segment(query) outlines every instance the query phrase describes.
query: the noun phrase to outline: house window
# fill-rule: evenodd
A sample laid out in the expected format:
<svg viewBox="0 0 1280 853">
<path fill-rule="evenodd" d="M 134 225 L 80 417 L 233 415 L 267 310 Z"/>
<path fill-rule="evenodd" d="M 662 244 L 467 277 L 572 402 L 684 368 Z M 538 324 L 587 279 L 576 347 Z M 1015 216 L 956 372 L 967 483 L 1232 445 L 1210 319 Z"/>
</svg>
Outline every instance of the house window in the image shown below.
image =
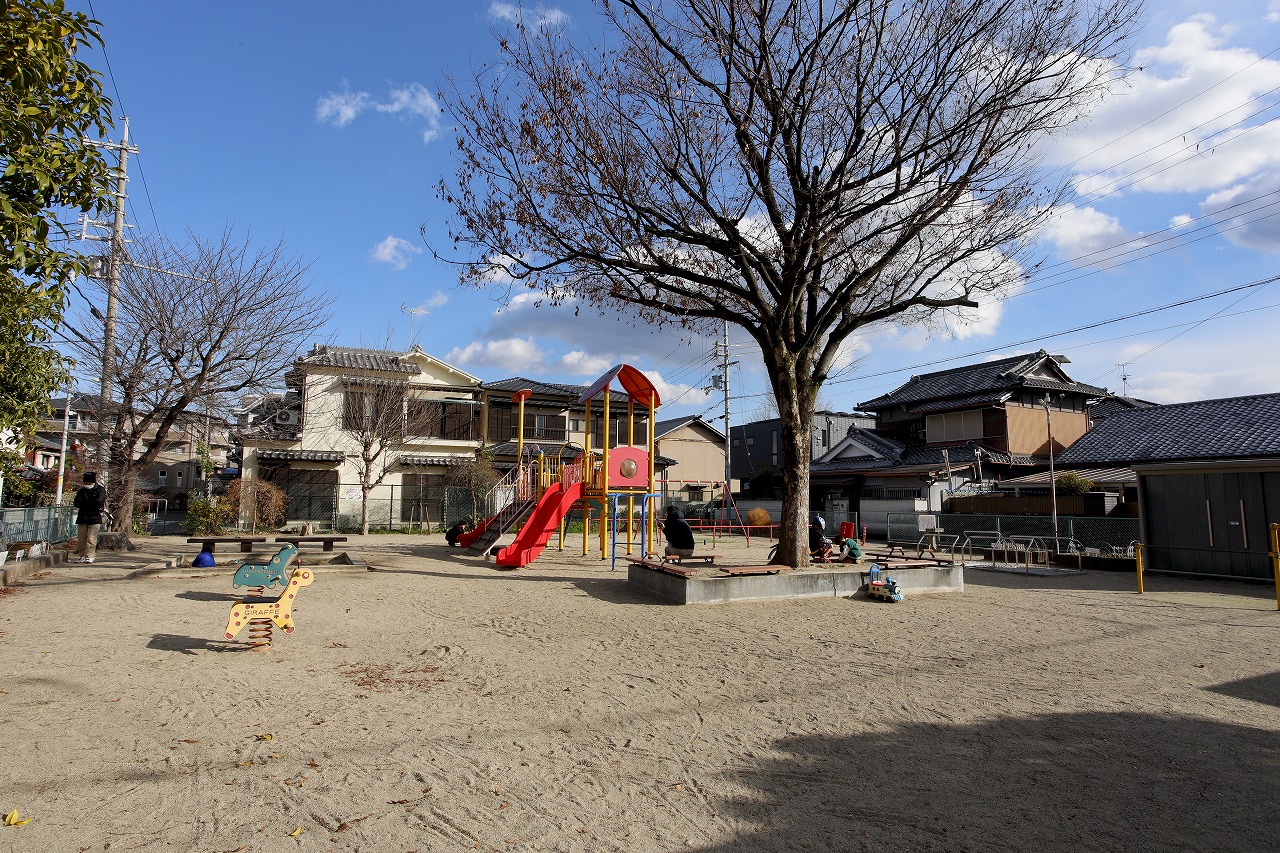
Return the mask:
<svg viewBox="0 0 1280 853">
<path fill-rule="evenodd" d="M 771 463 L 776 467 L 779 463 L 779 435 L 778 431 L 774 430 L 771 433 Z"/>
<path fill-rule="evenodd" d="M 158 471 L 158 478 L 162 486 L 166 483 L 167 479 L 167 471 L 163 469 Z"/>
<path fill-rule="evenodd" d="M 176 488 L 182 488 L 183 482 L 184 473 L 182 470 L 178 470 L 175 472 L 176 482 Z"/>
<path fill-rule="evenodd" d="M 488 421 L 489 441 L 497 443 L 516 438 L 516 424 L 517 418 L 512 406 L 490 404 Z"/>
<path fill-rule="evenodd" d="M 740 446 L 742 442 L 740 437 L 735 437 L 733 440 L 733 446 L 737 447 Z"/>
<path fill-rule="evenodd" d="M 962 441 L 972 439 L 979 439 L 983 437 L 982 411 L 978 410 L 957 412 L 928 416 L 926 420 L 926 442 L 932 443 Z"/>
<path fill-rule="evenodd" d="M 584 429 L 584 423 L 582 418 L 570 418 L 568 421 L 568 429 L 573 432 L 582 432 Z"/>
<path fill-rule="evenodd" d="M 701 487 L 693 486 L 688 487 L 688 500 L 691 502 L 700 502 L 704 500 L 704 491 Z"/>
</svg>

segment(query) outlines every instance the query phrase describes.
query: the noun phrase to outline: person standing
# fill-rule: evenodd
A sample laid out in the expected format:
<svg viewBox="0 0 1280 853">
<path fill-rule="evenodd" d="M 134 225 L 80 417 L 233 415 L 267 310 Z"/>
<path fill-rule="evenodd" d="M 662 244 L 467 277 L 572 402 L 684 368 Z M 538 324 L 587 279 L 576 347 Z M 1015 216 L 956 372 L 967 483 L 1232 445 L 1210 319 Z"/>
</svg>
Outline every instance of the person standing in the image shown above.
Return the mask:
<svg viewBox="0 0 1280 853">
<path fill-rule="evenodd" d="M 76 522 L 78 530 L 77 549 L 79 563 L 93 563 L 95 558 L 98 532 L 103 520 L 103 513 L 106 502 L 106 491 L 96 480 L 96 473 L 87 471 L 83 476 L 83 485 L 78 491 L 73 502 L 77 512 Z"/>
<path fill-rule="evenodd" d="M 669 506 L 667 510 L 667 516 L 663 524 L 663 531 L 668 543 L 665 550 L 665 556 L 671 556 L 692 557 L 694 553 L 695 543 L 692 531 L 688 523 L 684 519 L 680 511 L 674 506 Z"/>
</svg>

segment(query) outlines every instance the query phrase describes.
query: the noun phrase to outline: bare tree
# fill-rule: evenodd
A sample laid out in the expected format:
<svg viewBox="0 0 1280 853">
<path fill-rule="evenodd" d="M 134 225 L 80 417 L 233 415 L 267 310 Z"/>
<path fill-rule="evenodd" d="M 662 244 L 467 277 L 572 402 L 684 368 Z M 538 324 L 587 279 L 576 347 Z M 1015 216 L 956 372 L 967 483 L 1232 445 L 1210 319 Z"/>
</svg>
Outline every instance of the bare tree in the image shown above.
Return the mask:
<svg viewBox="0 0 1280 853">
<path fill-rule="evenodd" d="M 208 241 L 190 235 L 182 243 L 159 237 L 139 239 L 133 244 L 120 278 L 117 363 L 113 384 L 118 394 L 113 411 L 99 413 L 110 424 L 109 504 L 120 528 L 128 532 L 139 475 L 163 451 L 171 432 L 221 399 L 232 399 L 245 391 L 275 387 L 309 339 L 327 323 L 328 297 L 311 290 L 307 280 L 308 264 L 286 254 L 282 243 L 257 247 L 249 235 L 239 237 L 230 228 Z M 100 369 L 101 352 L 86 343 L 76 350 L 79 362 Z"/>
<path fill-rule="evenodd" d="M 405 415 L 407 380 L 373 377 L 351 379 L 342 396 L 342 428 L 351 435 L 359 447 L 353 464 L 359 477 L 362 498 L 361 517 L 361 535 L 367 535 L 369 530 L 369 501 L 372 490 L 383 482 L 387 473 L 396 463 L 405 438 Z"/>
<path fill-rule="evenodd" d="M 859 0 L 600 0 L 612 43 L 579 50 L 557 26 L 520 26 L 500 37 L 501 59 L 444 96 L 458 121 L 460 163 L 455 182 L 441 182 L 440 196 L 455 207 L 464 281 L 483 288 L 504 280 L 603 308 L 626 302 L 645 321 L 699 326 L 724 319 L 745 329 L 760 347 L 777 402 L 787 460 L 779 559 L 793 566 L 806 562 L 810 421 L 816 397 L 849 335 L 873 323 L 926 321 L 976 304 L 1020 279 L 1019 259 L 1034 231 L 1066 189 L 1038 169 L 1037 147 L 1081 117 L 1124 69 L 1117 64 L 1140 0 Z"/>
</svg>

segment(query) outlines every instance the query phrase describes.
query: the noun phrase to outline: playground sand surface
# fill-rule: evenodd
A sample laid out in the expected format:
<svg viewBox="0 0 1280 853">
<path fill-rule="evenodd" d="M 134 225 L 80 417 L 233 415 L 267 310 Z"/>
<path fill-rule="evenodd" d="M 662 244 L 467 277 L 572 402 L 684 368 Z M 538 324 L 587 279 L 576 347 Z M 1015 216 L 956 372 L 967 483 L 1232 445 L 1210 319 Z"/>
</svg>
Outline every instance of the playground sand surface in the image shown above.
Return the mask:
<svg viewBox="0 0 1280 853">
<path fill-rule="evenodd" d="M 836 598 L 694 607 L 666 604 L 628 588 L 625 570 L 574 551 L 546 553 L 529 568 L 507 572 L 446 547 L 439 536 L 353 537 L 348 546 L 378 572 L 321 575 L 296 598 L 297 631 L 261 654 L 221 639 L 232 593 L 227 578 L 126 577 L 152 559 L 193 552 L 182 539 L 146 539 L 141 552 L 102 555 L 96 565 L 55 567 L 0 598 L 5 757 L 0 766 L 0 811 L 18 809 L 29 824 L 0 828 L 0 849 L 23 851 L 557 850 L 562 851 L 1065 851 L 1275 849 L 1280 803 L 1271 792 L 1280 773 L 1280 623 L 1270 587 L 1149 577 L 1147 596 L 1134 595 L 1131 575 L 1097 572 L 1055 579 L 969 571 L 964 595 L 916 597 L 895 605 Z M 769 542 L 716 544 L 726 564 L 762 563 Z"/>
</svg>

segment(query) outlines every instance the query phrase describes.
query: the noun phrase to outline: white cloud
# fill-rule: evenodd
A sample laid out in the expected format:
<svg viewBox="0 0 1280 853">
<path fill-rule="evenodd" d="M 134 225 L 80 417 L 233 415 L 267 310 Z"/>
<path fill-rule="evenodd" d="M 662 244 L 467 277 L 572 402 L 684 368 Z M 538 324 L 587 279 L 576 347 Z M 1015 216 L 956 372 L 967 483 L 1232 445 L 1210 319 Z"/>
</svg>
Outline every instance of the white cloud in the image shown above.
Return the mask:
<svg viewBox="0 0 1280 853">
<path fill-rule="evenodd" d="M 1271 0 L 1268 7 L 1268 11 L 1266 16 L 1266 20 L 1273 23 L 1280 23 L 1280 0 Z"/>
<path fill-rule="evenodd" d="M 370 258 L 377 262 L 390 264 L 394 269 L 402 270 L 408 267 L 412 255 L 421 253 L 423 249 L 404 239 L 390 235 L 370 250 Z"/>
<path fill-rule="evenodd" d="M 507 338 L 483 341 L 474 341 L 463 347 L 453 349 L 443 357 L 445 361 L 465 368 L 476 369 L 492 369 L 510 372 L 514 375 L 538 376 L 547 372 L 545 355 L 532 338 Z"/>
<path fill-rule="evenodd" d="M 1178 229 L 1185 227 L 1194 221 L 1193 218 L 1185 214 L 1179 214 L 1174 216 L 1170 219 L 1169 228 Z"/>
<path fill-rule="evenodd" d="M 1202 212 L 1212 217 L 1220 230 L 1227 239 L 1239 246 L 1273 252 L 1280 252 L 1280 219 L 1267 209 L 1280 191 L 1280 169 L 1260 173 L 1249 181 L 1210 195 L 1201 205 Z"/>
<path fill-rule="evenodd" d="M 422 84 L 412 83 L 391 90 L 389 100 L 375 105 L 377 111 L 425 120 L 427 125 L 423 132 L 424 142 L 431 142 L 439 133 L 440 117 L 442 110 L 434 96 Z"/>
<path fill-rule="evenodd" d="M 572 375 L 586 377 L 598 377 L 613 367 L 616 363 L 607 356 L 597 354 L 592 355 L 580 350 L 576 350 L 563 354 L 558 362 L 559 369 Z"/>
<path fill-rule="evenodd" d="M 344 127 L 352 122 L 368 106 L 369 96 L 367 92 L 350 92 L 344 80 L 342 91 L 330 93 L 321 97 L 317 102 L 316 111 L 317 120 L 339 127 Z"/>
<path fill-rule="evenodd" d="M 518 3 L 504 2 L 491 2 L 488 11 L 490 18 L 515 23 L 524 23 L 536 28 L 567 25 L 570 21 L 570 16 L 561 9 L 538 4 L 529 9 Z"/>
<path fill-rule="evenodd" d="M 1045 228 L 1044 236 L 1056 245 L 1059 257 L 1081 267 L 1109 268 L 1114 266 L 1119 255 L 1141 247 L 1145 243 L 1123 227 L 1117 218 L 1090 207 L 1080 207 L 1067 203 L 1053 210 L 1052 217 Z"/>
<path fill-rule="evenodd" d="M 344 81 L 342 90 L 324 95 L 318 101 L 316 111 L 317 120 L 343 128 L 371 108 L 378 112 L 401 116 L 403 119 L 423 121 L 427 124 L 422 133 L 424 143 L 429 143 L 439 135 L 442 109 L 434 96 L 420 83 L 411 83 L 391 88 L 386 101 L 375 101 L 370 93 L 362 91 L 350 91 Z"/>
<path fill-rule="evenodd" d="M 443 291 L 436 291 L 433 295 L 426 300 L 420 307 L 427 309 L 432 309 L 441 307 L 449 301 L 449 296 Z"/>
<path fill-rule="evenodd" d="M 1118 90 L 1093 111 L 1089 122 L 1071 137 L 1056 140 L 1048 159 L 1074 168 L 1077 190 L 1097 198 L 1128 192 L 1158 193 L 1212 191 L 1241 180 L 1261 169 L 1280 166 L 1280 122 L 1259 121 L 1252 115 L 1269 102 L 1267 94 L 1280 78 L 1280 61 L 1260 59 L 1254 50 L 1226 45 L 1232 28 L 1219 26 L 1213 15 L 1199 14 L 1169 29 L 1164 43 L 1137 51 L 1133 62 L 1140 68 L 1119 85 Z"/>
</svg>

